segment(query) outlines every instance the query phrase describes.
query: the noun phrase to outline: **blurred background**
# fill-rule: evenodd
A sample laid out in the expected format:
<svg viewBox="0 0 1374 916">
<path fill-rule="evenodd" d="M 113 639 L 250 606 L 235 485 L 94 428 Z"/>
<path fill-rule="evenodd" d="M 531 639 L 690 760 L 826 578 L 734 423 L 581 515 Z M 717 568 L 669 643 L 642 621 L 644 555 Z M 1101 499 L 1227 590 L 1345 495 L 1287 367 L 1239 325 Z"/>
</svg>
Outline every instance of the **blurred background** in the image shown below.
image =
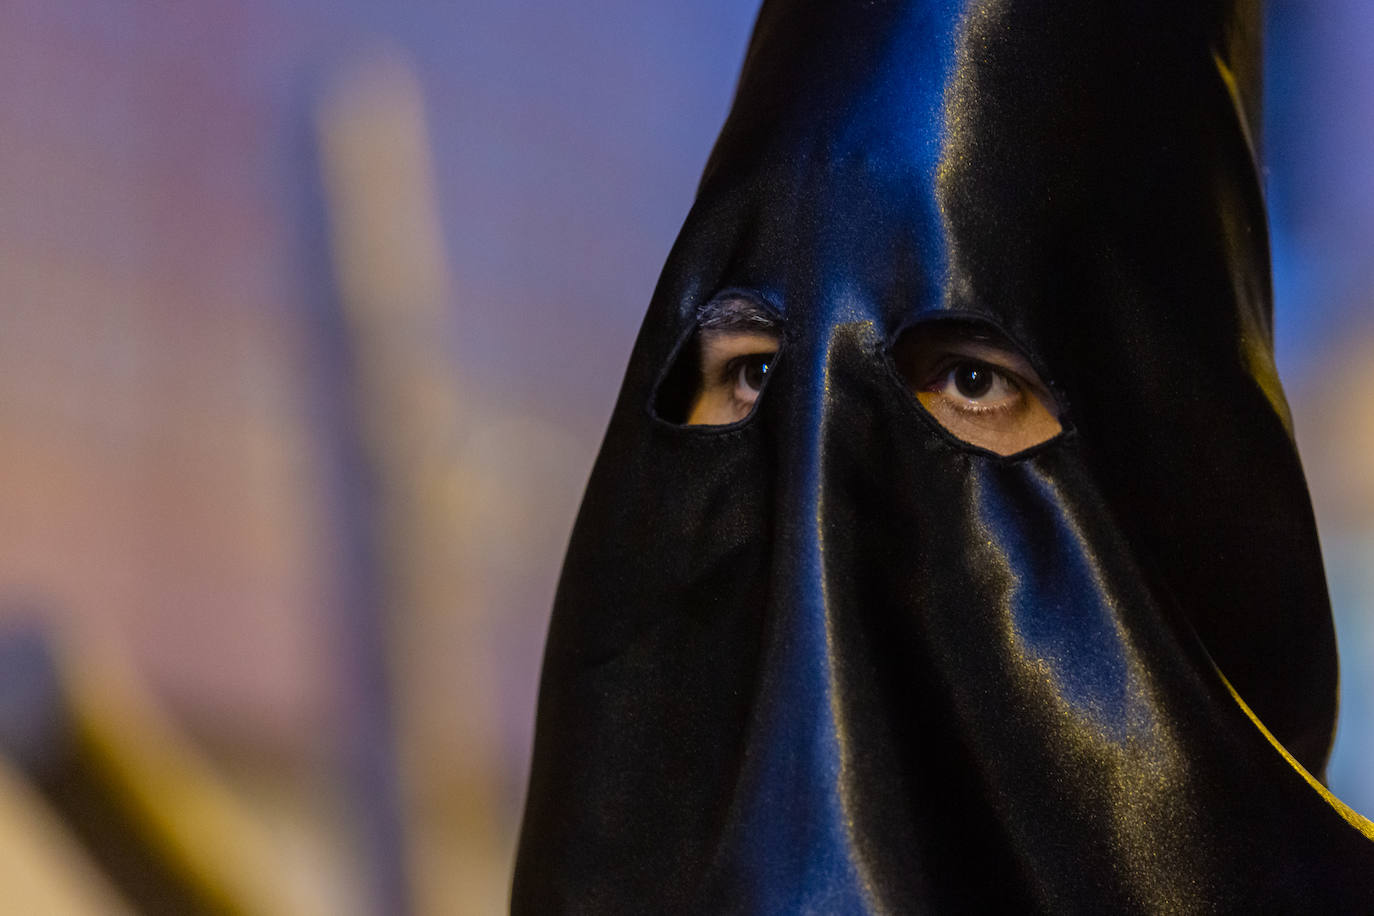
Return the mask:
<svg viewBox="0 0 1374 916">
<path fill-rule="evenodd" d="M 540 653 L 562 551 L 643 310 L 727 108 L 757 2 L 451 3 L 297 0 L 178 3 L 11 0 L 0 5 L 0 748 L 0 879 L 30 912 L 495 913 L 504 909 L 528 762 Z M 1374 6 L 1361 0 L 1270 0 L 1265 138 L 1281 365 L 1319 518 L 1341 645 L 1344 698 L 1330 785 L 1357 810 L 1374 815 L 1374 168 Z"/>
</svg>

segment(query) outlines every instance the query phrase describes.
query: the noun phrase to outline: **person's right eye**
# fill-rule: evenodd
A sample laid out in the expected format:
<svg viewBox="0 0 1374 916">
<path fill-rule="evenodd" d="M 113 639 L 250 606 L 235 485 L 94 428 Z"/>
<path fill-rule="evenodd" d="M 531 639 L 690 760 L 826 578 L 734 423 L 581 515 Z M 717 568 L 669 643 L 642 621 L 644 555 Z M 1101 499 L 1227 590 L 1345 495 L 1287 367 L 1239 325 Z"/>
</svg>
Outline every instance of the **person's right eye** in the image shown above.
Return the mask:
<svg viewBox="0 0 1374 916">
<path fill-rule="evenodd" d="M 699 379 L 695 395 L 686 421 L 687 425 L 724 425 L 742 420 L 751 412 L 765 383 L 778 349 L 780 339 L 771 333 L 717 329 L 704 329 L 699 332 Z"/>
</svg>

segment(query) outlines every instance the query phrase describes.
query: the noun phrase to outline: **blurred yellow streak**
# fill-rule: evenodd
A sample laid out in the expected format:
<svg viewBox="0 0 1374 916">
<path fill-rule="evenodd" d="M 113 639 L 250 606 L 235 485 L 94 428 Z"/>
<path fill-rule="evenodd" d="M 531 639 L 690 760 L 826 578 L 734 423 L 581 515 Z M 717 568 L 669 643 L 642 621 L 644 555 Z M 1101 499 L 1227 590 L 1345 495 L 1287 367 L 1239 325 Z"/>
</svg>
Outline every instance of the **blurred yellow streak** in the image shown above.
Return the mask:
<svg viewBox="0 0 1374 916">
<path fill-rule="evenodd" d="M 279 853 L 279 843 L 250 812 L 194 744 L 184 737 L 139 679 L 135 669 L 108 635 L 103 639 L 86 638 L 59 646 L 59 668 L 74 724 L 76 746 L 86 779 L 100 783 L 127 818 L 131 844 L 146 844 L 216 912 L 261 916 L 286 913 L 324 916 L 329 911 L 309 891 L 304 876 L 291 874 Z"/>
</svg>

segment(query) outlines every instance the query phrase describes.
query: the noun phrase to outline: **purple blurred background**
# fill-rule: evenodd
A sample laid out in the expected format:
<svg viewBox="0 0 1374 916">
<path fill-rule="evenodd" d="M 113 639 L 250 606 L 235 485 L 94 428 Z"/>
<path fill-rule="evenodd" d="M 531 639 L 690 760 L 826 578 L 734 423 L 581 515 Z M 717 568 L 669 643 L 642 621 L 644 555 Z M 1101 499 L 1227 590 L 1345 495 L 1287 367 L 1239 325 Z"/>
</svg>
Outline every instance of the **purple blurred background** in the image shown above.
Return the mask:
<svg viewBox="0 0 1374 916">
<path fill-rule="evenodd" d="M 386 881 L 354 866 L 403 832 L 416 912 L 496 912 L 503 909 L 529 751 L 539 657 L 562 549 L 645 305 L 727 107 L 757 3 L 520 2 L 499 4 L 294 0 L 186 4 L 17 0 L 0 8 L 0 624 L 95 634 L 122 646 L 173 719 L 210 755 L 252 815 L 268 823 L 326 912 L 350 912 L 361 882 Z M 1374 232 L 1374 6 L 1359 0 L 1270 0 L 1265 147 L 1273 240 L 1279 356 L 1319 517 L 1343 657 L 1343 710 L 1330 784 L 1355 809 L 1374 815 L 1374 258 L 1367 254 Z"/>
</svg>

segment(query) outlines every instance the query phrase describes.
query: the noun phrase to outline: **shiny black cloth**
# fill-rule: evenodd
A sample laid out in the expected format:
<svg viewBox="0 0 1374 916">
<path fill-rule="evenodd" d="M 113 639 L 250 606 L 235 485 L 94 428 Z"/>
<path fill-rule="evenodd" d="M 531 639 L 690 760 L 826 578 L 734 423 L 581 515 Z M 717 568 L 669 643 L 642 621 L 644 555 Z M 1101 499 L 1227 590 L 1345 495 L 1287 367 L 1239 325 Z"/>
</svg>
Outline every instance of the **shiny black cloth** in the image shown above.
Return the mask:
<svg viewBox="0 0 1374 916">
<path fill-rule="evenodd" d="M 649 309 L 570 546 L 547 643 L 533 768 L 512 896 L 515 912 L 905 913 L 980 910 L 1067 912 L 1374 912 L 1374 829 L 1319 784 L 1334 725 L 1336 670 L 1332 627 L 1311 511 L 1273 361 L 1267 231 L 1256 163 L 1258 18 L 1254 3 L 1198 0 L 992 0 L 988 2 L 765 0 L 729 118 Z M 1022 349 L 1063 403 L 1063 434 L 1009 459 L 959 442 L 934 423 L 893 369 L 889 347 L 902 330 L 951 314 L 995 325 Z M 753 417 L 725 428 L 681 427 L 655 412 L 655 392 L 704 303 L 724 288 L 750 291 L 782 316 L 784 343 Z"/>
</svg>

